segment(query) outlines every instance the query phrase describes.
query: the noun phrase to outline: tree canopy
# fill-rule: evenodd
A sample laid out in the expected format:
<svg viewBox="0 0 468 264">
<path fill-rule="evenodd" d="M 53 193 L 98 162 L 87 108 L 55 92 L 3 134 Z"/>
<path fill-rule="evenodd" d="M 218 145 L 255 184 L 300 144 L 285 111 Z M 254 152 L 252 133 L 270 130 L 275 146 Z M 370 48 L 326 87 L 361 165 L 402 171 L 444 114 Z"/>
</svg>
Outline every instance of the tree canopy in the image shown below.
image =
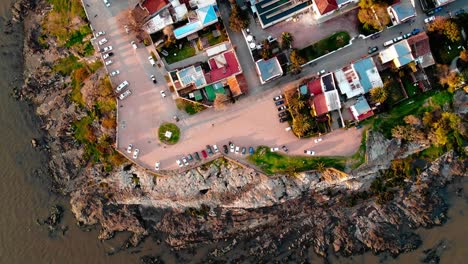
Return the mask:
<svg viewBox="0 0 468 264">
<path fill-rule="evenodd" d="M 237 4 L 234 4 L 232 8 L 231 13 L 229 19 L 229 26 L 233 31 L 237 32 L 241 32 L 242 29 L 247 28 L 249 24 L 249 20 L 247 14 L 243 11 L 241 10 Z"/>
</svg>

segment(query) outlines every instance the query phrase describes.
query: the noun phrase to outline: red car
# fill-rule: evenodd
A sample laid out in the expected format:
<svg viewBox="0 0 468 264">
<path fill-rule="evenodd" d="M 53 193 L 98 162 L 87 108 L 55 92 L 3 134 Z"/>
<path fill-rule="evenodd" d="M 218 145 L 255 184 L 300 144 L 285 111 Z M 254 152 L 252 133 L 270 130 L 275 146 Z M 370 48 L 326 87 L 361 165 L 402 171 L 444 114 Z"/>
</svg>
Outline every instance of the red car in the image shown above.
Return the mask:
<svg viewBox="0 0 468 264">
<path fill-rule="evenodd" d="M 207 158 L 208 157 L 206 151 L 204 150 L 201 151 L 203 158 Z"/>
</svg>

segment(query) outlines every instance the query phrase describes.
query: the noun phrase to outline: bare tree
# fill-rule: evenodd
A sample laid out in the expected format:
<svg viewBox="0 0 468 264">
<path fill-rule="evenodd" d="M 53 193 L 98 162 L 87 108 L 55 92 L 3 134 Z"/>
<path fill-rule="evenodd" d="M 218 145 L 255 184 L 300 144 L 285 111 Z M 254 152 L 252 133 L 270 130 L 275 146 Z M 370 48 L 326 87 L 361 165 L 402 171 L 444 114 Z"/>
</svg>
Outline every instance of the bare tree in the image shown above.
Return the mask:
<svg viewBox="0 0 468 264">
<path fill-rule="evenodd" d="M 216 97 L 214 101 L 213 105 L 216 110 L 220 110 L 225 108 L 226 107 L 226 103 L 228 99 L 229 99 L 227 95 L 223 94 L 216 94 Z"/>
</svg>

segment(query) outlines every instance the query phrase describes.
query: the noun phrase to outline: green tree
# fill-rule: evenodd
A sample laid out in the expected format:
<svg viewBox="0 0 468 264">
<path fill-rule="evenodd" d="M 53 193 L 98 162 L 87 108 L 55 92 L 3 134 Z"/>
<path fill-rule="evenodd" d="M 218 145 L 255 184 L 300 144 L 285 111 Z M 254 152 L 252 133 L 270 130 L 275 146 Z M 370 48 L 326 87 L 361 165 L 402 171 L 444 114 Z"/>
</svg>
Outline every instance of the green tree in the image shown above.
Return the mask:
<svg viewBox="0 0 468 264">
<path fill-rule="evenodd" d="M 290 32 L 283 32 L 281 35 L 281 39 L 282 47 L 285 48 L 291 48 L 292 44 L 294 40 L 294 38 Z"/>
<path fill-rule="evenodd" d="M 237 4 L 234 4 L 232 8 L 231 13 L 229 19 L 229 26 L 233 31 L 237 32 L 241 32 L 242 29 L 247 28 L 249 24 L 249 20 L 247 14 L 243 11 L 241 10 Z"/>
<path fill-rule="evenodd" d="M 370 90 L 370 94 L 371 98 L 374 102 L 381 103 L 381 104 L 385 102 L 388 98 L 388 92 L 387 88 L 383 87 L 377 87 Z"/>
<path fill-rule="evenodd" d="M 295 49 L 291 51 L 290 56 L 290 60 L 293 66 L 294 70 L 296 70 L 300 71 L 302 65 L 306 63 L 306 61 L 302 55 L 301 55 L 297 49 Z"/>
<path fill-rule="evenodd" d="M 271 49 L 269 41 L 265 39 L 262 43 L 262 57 L 265 61 L 266 60 L 272 57 Z"/>
</svg>

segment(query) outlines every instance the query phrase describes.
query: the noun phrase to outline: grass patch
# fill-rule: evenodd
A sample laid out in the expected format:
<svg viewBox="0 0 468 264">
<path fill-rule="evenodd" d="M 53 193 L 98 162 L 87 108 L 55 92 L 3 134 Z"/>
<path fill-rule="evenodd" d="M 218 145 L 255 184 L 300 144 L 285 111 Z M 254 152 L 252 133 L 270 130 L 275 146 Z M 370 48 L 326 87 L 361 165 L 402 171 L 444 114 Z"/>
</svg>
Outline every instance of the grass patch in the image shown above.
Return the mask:
<svg viewBox="0 0 468 264">
<path fill-rule="evenodd" d="M 357 168 L 361 165 L 366 162 L 366 153 L 367 147 L 366 143 L 367 137 L 367 129 L 364 129 L 362 133 L 362 137 L 360 146 L 356 153 L 351 157 L 354 162 L 352 163 L 351 168 L 353 169 Z"/>
<path fill-rule="evenodd" d="M 414 85 L 412 81 L 408 78 L 405 76 L 402 78 L 401 79 L 405 89 L 408 96 L 411 97 L 419 93 L 420 91 L 420 90 L 417 83 L 414 83 L 417 85 Z"/>
<path fill-rule="evenodd" d="M 350 40 L 350 35 L 346 32 L 337 32 L 330 36 L 319 41 L 304 48 L 299 51 L 302 56 L 308 61 L 310 61 L 329 53 L 349 44 Z"/>
<path fill-rule="evenodd" d="M 180 129 L 175 124 L 171 123 L 163 123 L 159 128 L 158 135 L 161 142 L 168 144 L 173 144 L 177 143 L 180 137 Z M 173 132 L 170 138 L 169 139 L 165 137 L 166 130 L 167 131 Z"/>
<path fill-rule="evenodd" d="M 196 103 L 189 102 L 186 100 L 178 98 L 177 100 L 176 98 L 176 106 L 177 106 L 179 110 L 183 110 L 189 114 L 189 115 L 193 115 L 202 111 L 206 109 L 206 107 L 200 104 Z"/>
<path fill-rule="evenodd" d="M 430 147 L 422 151 L 419 156 L 422 158 L 428 159 L 428 160 L 432 161 L 438 158 L 444 154 L 445 153 L 445 149 L 444 151 L 443 147 L 431 145 Z"/>
<path fill-rule="evenodd" d="M 168 64 L 171 64 L 185 59 L 194 56 L 196 53 L 195 48 L 191 46 L 190 42 L 186 41 L 184 41 L 181 48 L 179 50 L 179 43 L 174 44 L 167 48 L 163 48 L 168 52 L 168 56 L 164 56 L 163 54 L 160 54 L 162 58 L 164 58 Z M 162 49 L 158 50 L 160 52 L 161 50 Z"/>
<path fill-rule="evenodd" d="M 69 47 L 68 48 L 77 44 L 81 44 L 83 42 L 83 38 L 92 33 L 92 32 L 89 26 L 88 25 L 84 25 L 77 30 L 73 31 L 65 45 L 65 47 Z"/>
<path fill-rule="evenodd" d="M 254 154 L 249 157 L 250 161 L 262 169 L 265 173 L 269 174 L 284 173 L 292 175 L 299 172 L 323 168 L 332 167 L 340 170 L 344 170 L 344 158 L 332 157 L 311 157 L 291 156 L 280 154 L 276 152 L 271 152 L 268 147 L 258 147 Z"/>
<path fill-rule="evenodd" d="M 53 67 L 53 71 L 57 73 L 59 73 L 64 76 L 68 76 L 75 70 L 83 67 L 83 64 L 78 61 L 78 58 L 73 55 L 69 56 L 58 60 L 58 61 Z"/>
</svg>

